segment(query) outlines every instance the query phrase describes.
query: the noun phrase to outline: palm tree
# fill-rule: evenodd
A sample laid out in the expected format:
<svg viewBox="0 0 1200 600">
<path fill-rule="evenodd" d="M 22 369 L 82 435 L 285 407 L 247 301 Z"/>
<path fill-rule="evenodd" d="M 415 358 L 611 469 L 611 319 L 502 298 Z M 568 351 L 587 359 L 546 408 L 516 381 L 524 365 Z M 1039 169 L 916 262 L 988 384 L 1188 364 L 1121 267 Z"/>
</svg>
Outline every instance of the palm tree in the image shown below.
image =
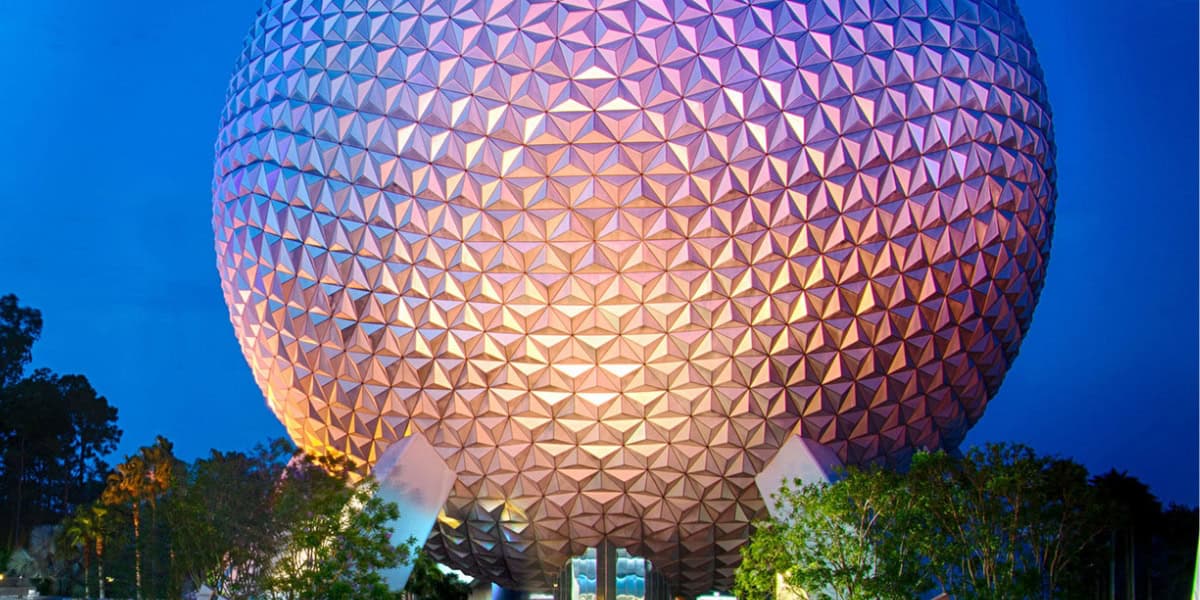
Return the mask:
<svg viewBox="0 0 1200 600">
<path fill-rule="evenodd" d="M 108 484 L 102 495 L 102 502 L 109 505 L 120 505 L 129 504 L 132 509 L 132 521 L 134 533 L 135 567 L 135 586 L 137 600 L 142 600 L 142 581 L 140 531 L 140 506 L 147 494 L 145 460 L 139 455 L 134 455 L 127 458 L 108 478 Z"/>
<path fill-rule="evenodd" d="M 70 548 L 82 547 L 83 578 L 84 582 L 84 598 L 90 598 L 90 563 L 91 537 L 93 528 L 90 512 L 84 507 L 80 507 L 64 521 L 61 533 L 63 542 Z"/>
<path fill-rule="evenodd" d="M 157 499 L 169 489 L 174 474 L 175 462 L 171 443 L 159 435 L 153 445 L 140 448 L 138 454 L 128 457 L 125 462 L 117 466 L 117 470 L 109 475 L 108 483 L 101 500 L 108 505 L 130 505 L 132 510 L 132 521 L 134 532 L 135 566 L 135 586 L 137 599 L 142 600 L 142 589 L 141 504 L 149 501 L 152 513 L 152 526 L 156 521 Z"/>
<path fill-rule="evenodd" d="M 151 511 L 151 531 L 157 533 L 157 500 L 170 489 L 174 476 L 176 459 L 173 454 L 173 444 L 162 436 L 157 436 L 154 445 L 140 448 L 140 455 L 145 466 L 144 483 L 143 489 L 146 494 L 145 498 L 149 503 Z M 154 557 L 158 556 L 158 552 L 151 552 L 150 570 L 152 574 L 157 573 Z"/>
<path fill-rule="evenodd" d="M 147 484 L 147 491 L 152 494 L 147 498 L 153 506 L 156 502 L 156 498 L 166 492 L 170 487 L 174 473 L 176 459 L 173 454 L 173 444 L 162 436 L 157 436 L 154 445 L 140 448 L 140 454 L 146 467 L 145 476 Z"/>
<path fill-rule="evenodd" d="M 94 525 L 93 535 L 94 533 L 95 552 L 97 559 L 97 574 L 99 596 L 100 600 L 105 600 L 105 587 L 103 553 L 104 555 L 104 539 L 108 531 L 108 523 L 106 518 L 108 509 L 98 504 L 90 505 L 91 520 Z"/>
<path fill-rule="evenodd" d="M 81 547 L 84 577 L 85 598 L 90 598 L 90 559 L 93 547 L 97 557 L 100 598 L 104 599 L 103 562 L 103 540 L 105 533 L 107 508 L 96 504 L 81 506 L 65 521 L 61 535 L 63 543 L 72 548 Z"/>
</svg>

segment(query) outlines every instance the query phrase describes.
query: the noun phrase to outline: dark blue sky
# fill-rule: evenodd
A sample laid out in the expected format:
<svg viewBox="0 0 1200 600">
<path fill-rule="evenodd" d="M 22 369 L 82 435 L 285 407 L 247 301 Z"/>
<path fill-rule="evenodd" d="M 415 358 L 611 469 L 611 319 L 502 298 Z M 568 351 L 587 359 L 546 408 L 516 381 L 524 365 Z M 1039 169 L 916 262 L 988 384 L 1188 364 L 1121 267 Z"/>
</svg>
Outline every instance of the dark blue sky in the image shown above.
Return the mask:
<svg viewBox="0 0 1200 600">
<path fill-rule="evenodd" d="M 3 228 L 0 293 L 10 292 L 43 311 L 46 325 L 33 362 L 61 373 L 83 372 L 120 410 L 124 454 L 164 433 L 188 460 L 215 448 L 245 448 L 284 431 L 267 408 L 238 349 L 220 292 L 212 242 L 210 193 L 213 145 L 227 81 L 259 0 L 207 0 L 195 2 L 65 0 L 7 3 L 0 18 L 0 136 L 0 200 Z M 1031 331 L 1007 380 L 967 442 L 1010 440 L 1080 460 L 1094 472 L 1116 467 L 1143 478 L 1163 499 L 1196 504 L 1198 482 L 1197 4 L 1193 1 L 1024 0 L 1023 10 L 1044 67 L 1055 117 L 1059 167 L 1059 205 L 1048 279 Z"/>
</svg>

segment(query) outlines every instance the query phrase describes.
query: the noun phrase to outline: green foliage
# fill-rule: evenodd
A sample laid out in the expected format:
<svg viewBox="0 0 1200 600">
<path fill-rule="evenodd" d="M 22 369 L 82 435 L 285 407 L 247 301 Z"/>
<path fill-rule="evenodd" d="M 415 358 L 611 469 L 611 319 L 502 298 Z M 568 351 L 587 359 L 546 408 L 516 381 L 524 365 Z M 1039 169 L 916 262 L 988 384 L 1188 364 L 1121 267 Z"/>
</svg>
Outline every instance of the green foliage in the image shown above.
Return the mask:
<svg viewBox="0 0 1200 600">
<path fill-rule="evenodd" d="M 1020 598 L 1058 598 L 1069 594 L 1068 586 L 1076 580 L 1090 541 L 1096 536 L 1100 514 L 1093 489 L 1089 487 L 1086 469 L 1072 461 L 1036 455 L 1029 447 L 1009 444 L 990 444 L 981 449 L 972 449 L 958 461 L 942 453 L 915 455 L 908 477 L 912 495 L 919 497 L 926 511 L 924 553 L 929 559 L 941 589 L 956 597 L 989 599 Z"/>
<path fill-rule="evenodd" d="M 129 507 L 133 537 L 134 569 L 134 584 L 136 597 L 140 599 L 143 595 L 143 568 L 142 511 L 143 505 L 148 505 L 151 511 L 151 531 L 158 533 L 157 512 L 158 500 L 171 488 L 178 461 L 173 455 L 172 444 L 162 436 L 158 436 L 153 445 L 140 448 L 138 453 L 126 458 L 108 478 L 108 484 L 101 497 L 102 502 L 111 506 Z M 151 579 L 157 584 L 152 591 L 158 596 L 165 592 L 163 578 L 156 576 Z M 151 562 L 151 569 L 154 575 L 159 575 L 161 570 L 156 568 L 158 562 Z M 151 544 L 151 549 L 161 549 L 161 544 Z M 150 537 L 151 541 L 162 539 L 158 535 Z M 161 553 L 151 553 L 152 558 Z"/>
<path fill-rule="evenodd" d="M 103 578 L 104 540 L 111 534 L 112 520 L 108 515 L 109 509 L 101 504 L 90 504 L 76 507 L 75 511 L 62 522 L 57 540 L 60 553 L 67 556 L 76 553 L 81 557 L 80 571 L 77 576 L 68 577 L 66 581 L 60 583 L 60 588 L 71 589 L 71 582 L 78 580 L 82 585 L 85 598 L 90 598 L 92 589 L 104 590 L 99 580 Z M 96 567 L 97 575 L 93 580 L 92 573 L 93 563 Z M 97 588 L 92 587 L 93 582 L 97 583 Z"/>
<path fill-rule="evenodd" d="M 1105 576 L 1096 591 L 1103 594 L 1130 597 L 1187 597 L 1190 588 L 1196 551 L 1195 509 L 1172 507 L 1164 512 L 1161 504 L 1145 484 L 1136 478 L 1115 469 L 1092 478 L 1092 484 L 1097 490 L 1105 516 L 1103 529 L 1094 546 L 1094 561 Z"/>
<path fill-rule="evenodd" d="M 280 474 L 295 449 L 285 442 L 278 441 L 269 446 L 260 446 L 252 453 L 212 451 L 208 458 L 200 459 L 179 472 L 173 490 L 164 503 L 164 511 L 171 530 L 171 539 L 176 559 L 174 565 L 177 579 L 207 585 L 223 597 L 234 599 L 260 595 L 259 574 L 269 566 L 278 549 L 273 501 Z"/>
<path fill-rule="evenodd" d="M 734 592 L 740 600 L 768 600 L 774 597 L 776 588 L 776 575 L 788 571 L 794 562 L 787 554 L 784 542 L 787 526 L 780 522 L 770 519 L 755 523 L 755 531 L 741 551 L 742 561 L 735 573 Z"/>
<path fill-rule="evenodd" d="M 0 526 L 6 527 L 8 547 L 22 545 L 34 525 L 56 523 L 68 514 L 73 506 L 93 501 L 103 487 L 103 477 L 108 468 L 101 457 L 113 450 L 122 435 L 116 425 L 117 411 L 81 376 L 58 376 L 46 370 L 38 370 L 28 377 L 0 389 L 0 515 L 8 516 Z"/>
<path fill-rule="evenodd" d="M 837 483 L 804 484 L 798 480 L 783 486 L 774 501 L 777 519 L 760 524 L 743 556 L 743 565 L 750 565 L 735 576 L 735 590 L 741 598 L 766 598 L 774 594 L 774 573 L 783 573 L 786 583 L 793 588 L 806 591 L 811 597 L 844 600 L 916 597 L 928 587 L 925 567 L 913 551 L 918 542 L 914 538 L 912 524 L 916 518 L 914 500 L 903 488 L 901 478 L 885 469 L 872 468 L 865 470 L 850 469 Z"/>
<path fill-rule="evenodd" d="M 1104 521 L 1104 511 L 1085 469 L 1072 461 L 1042 456 L 1021 445 L 997 444 L 973 449 L 960 459 L 940 453 L 918 453 L 904 476 L 880 469 L 850 470 L 835 483 L 785 486 L 775 500 L 780 518 L 758 523 L 736 577 L 737 592 L 744 598 L 771 598 L 774 573 L 784 573 L 789 584 L 817 598 L 915 598 L 941 591 L 962 599 L 1067 598 L 1086 594 L 1094 575 L 1093 547 Z"/>
<path fill-rule="evenodd" d="M 114 450 L 121 437 L 116 410 L 80 375 L 58 376 L 46 369 L 24 374 L 43 324 L 39 311 L 20 305 L 15 295 L 0 296 L 0 564 L 25 542 L 35 525 L 61 523 L 60 555 L 75 557 L 74 580 L 56 582 L 66 590 L 79 581 L 87 595 L 97 588 L 101 595 L 177 597 L 185 580 L 209 584 L 228 598 L 261 597 L 264 591 L 291 597 L 383 597 L 389 595 L 377 572 L 408 560 L 414 541 L 393 546 L 386 523 L 397 517 L 397 507 L 375 497 L 372 479 L 351 483 L 349 464 L 298 457 L 279 478 L 296 449 L 283 441 L 249 454 L 216 452 L 189 468 L 175 459 L 170 442 L 161 436 L 111 470 L 101 458 Z M 418 579 L 438 598 L 459 593 L 453 581 L 422 561 Z"/>
<path fill-rule="evenodd" d="M 56 523 L 69 514 L 73 506 L 90 502 L 99 494 L 108 468 L 100 458 L 115 448 L 121 434 L 115 424 L 117 411 L 94 390 L 85 377 L 77 375 L 59 376 L 43 368 L 25 377 L 25 369 L 31 358 L 33 344 L 41 334 L 42 322 L 38 310 L 20 306 L 15 295 L 0 296 L 0 532 L 5 550 L 10 551 L 24 544 L 33 526 Z"/>
<path fill-rule="evenodd" d="M 280 553 L 265 575 L 264 586 L 284 599 L 319 598 L 334 600 L 358 598 L 392 598 L 391 593 L 379 572 L 408 562 L 416 542 L 412 539 L 398 545 L 392 540 L 388 522 L 400 518 L 395 503 L 386 502 L 376 495 L 377 483 L 369 477 L 352 484 L 349 464 L 333 461 L 317 461 L 306 456 L 289 466 L 275 502 L 275 514 L 283 534 L 283 545 Z"/>
<path fill-rule="evenodd" d="M 413 570 L 405 587 L 404 592 L 416 600 L 467 600 L 471 587 L 456 576 L 442 571 L 437 564 L 427 553 L 422 550 L 417 553 L 414 563 Z"/>
<path fill-rule="evenodd" d="M 31 359 L 33 343 L 40 337 L 42 322 L 40 311 L 32 308 L 19 306 L 16 295 L 8 294 L 0 298 L 0 388 L 8 387 L 20 379 L 25 367 Z"/>
<path fill-rule="evenodd" d="M 1193 591 L 1193 580 L 1196 568 L 1197 544 L 1200 539 L 1200 513 L 1196 509 L 1172 504 L 1162 514 L 1160 522 L 1162 556 L 1155 574 L 1158 583 L 1152 597 L 1173 598 L 1185 598 Z"/>
<path fill-rule="evenodd" d="M 114 507 L 127 535 L 119 542 L 115 589 L 138 593 L 143 555 L 146 559 L 146 593 L 156 597 L 177 597 L 185 587 L 209 586 L 222 596 L 236 600 L 269 596 L 284 598 L 385 598 L 391 595 L 379 572 L 407 561 L 415 541 L 393 545 L 389 523 L 398 517 L 398 507 L 375 496 L 376 484 L 370 477 L 356 481 L 350 464 L 341 461 L 319 460 L 297 453 L 293 445 L 279 439 L 250 453 L 216 451 L 190 465 L 175 462 L 165 439 L 122 462 L 112 477 L 104 499 Z M 158 528 L 154 524 L 155 509 L 163 515 Z M 155 560 L 168 568 L 155 571 Z"/>
</svg>

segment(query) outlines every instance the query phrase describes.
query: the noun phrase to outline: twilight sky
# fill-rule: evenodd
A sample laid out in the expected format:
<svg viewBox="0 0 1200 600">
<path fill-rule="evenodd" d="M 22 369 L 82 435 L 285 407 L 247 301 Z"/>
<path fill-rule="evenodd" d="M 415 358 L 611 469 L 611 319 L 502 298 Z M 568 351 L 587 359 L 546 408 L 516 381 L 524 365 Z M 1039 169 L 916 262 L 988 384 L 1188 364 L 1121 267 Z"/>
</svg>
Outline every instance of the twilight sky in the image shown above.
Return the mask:
<svg viewBox="0 0 1200 600">
<path fill-rule="evenodd" d="M 214 141 L 226 86 L 259 0 L 207 0 L 190 2 L 65 0 L 5 3 L 0 24 L 0 72 L 8 73 L 0 94 L 0 208 L 4 251 L 0 260 L 0 294 L 12 292 L 44 313 L 43 338 L 34 348 L 34 365 L 86 376 L 120 410 L 123 455 L 165 434 L 185 460 L 205 454 L 209 448 L 242 449 L 285 432 L 266 406 L 233 337 L 214 262 L 210 191 Z M 1196 504 L 1198 483 L 1197 226 L 1198 222 L 1197 3 L 1193 0 L 1023 0 L 1022 7 L 1045 72 L 1055 117 L 1059 170 L 1059 204 L 1048 279 L 1029 334 L 1004 385 L 966 442 L 1020 441 L 1043 452 L 1076 458 L 1095 473 L 1115 467 L 1142 478 L 1163 500 Z"/>
</svg>

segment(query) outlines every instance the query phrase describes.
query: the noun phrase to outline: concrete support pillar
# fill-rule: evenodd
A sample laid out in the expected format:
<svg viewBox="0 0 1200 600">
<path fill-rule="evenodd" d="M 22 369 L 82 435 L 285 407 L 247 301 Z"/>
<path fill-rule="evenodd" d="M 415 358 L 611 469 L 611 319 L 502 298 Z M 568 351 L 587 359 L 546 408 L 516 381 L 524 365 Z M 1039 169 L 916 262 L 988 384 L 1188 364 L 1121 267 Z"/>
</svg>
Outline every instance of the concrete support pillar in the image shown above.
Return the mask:
<svg viewBox="0 0 1200 600">
<path fill-rule="evenodd" d="M 616 578 L 617 574 L 617 547 L 604 539 L 596 549 L 596 600 L 617 600 Z"/>
<path fill-rule="evenodd" d="M 670 587 L 665 577 L 652 568 L 652 564 L 648 563 L 648 567 L 645 579 L 645 593 L 644 600 L 672 600 Z"/>
<path fill-rule="evenodd" d="M 759 491 L 766 503 L 768 510 L 773 516 L 777 516 L 773 497 L 785 483 L 791 488 L 794 478 L 804 483 L 829 482 L 844 465 L 833 450 L 812 440 L 793 434 L 779 450 L 776 455 L 760 472 L 755 479 Z"/>
<path fill-rule="evenodd" d="M 379 484 L 378 495 L 384 500 L 397 503 L 401 518 L 390 523 L 393 543 L 401 544 L 412 538 L 416 540 L 415 550 L 419 550 L 425 543 L 441 510 L 447 499 L 456 477 L 455 473 L 447 467 L 441 457 L 422 435 L 414 434 L 399 440 L 389 446 L 376 462 L 373 473 Z M 405 565 L 380 573 L 392 590 L 402 590 L 411 574 L 413 561 Z"/>
<path fill-rule="evenodd" d="M 554 600 L 575 600 L 575 595 L 576 583 L 574 569 L 574 560 L 568 559 L 565 564 L 559 575 L 554 592 Z"/>
</svg>

